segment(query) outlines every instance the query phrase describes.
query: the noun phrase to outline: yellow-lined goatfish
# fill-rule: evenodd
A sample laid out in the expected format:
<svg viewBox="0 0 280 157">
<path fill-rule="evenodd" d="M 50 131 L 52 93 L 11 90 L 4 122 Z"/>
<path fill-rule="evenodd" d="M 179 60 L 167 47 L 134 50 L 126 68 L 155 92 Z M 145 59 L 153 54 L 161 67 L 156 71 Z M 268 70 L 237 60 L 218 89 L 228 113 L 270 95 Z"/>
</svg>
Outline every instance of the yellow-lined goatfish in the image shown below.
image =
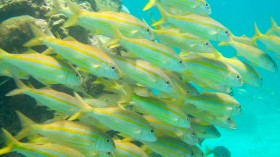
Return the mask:
<svg viewBox="0 0 280 157">
<path fill-rule="evenodd" d="M 35 38 L 31 40 L 24 44 L 24 46 L 31 47 L 29 46 L 45 45 L 51 48 L 45 53 L 52 53 L 51 50 L 58 54 L 71 63 L 77 65 L 79 69 L 84 70 L 82 71 L 88 72 L 98 77 L 104 77 L 112 79 L 119 79 L 119 70 L 117 66 L 110 57 L 97 48 L 89 45 L 83 44 L 77 41 L 73 40 L 62 40 L 51 37 L 46 35 L 42 32 L 34 25 L 30 25 L 31 28 L 35 37 Z"/>
<path fill-rule="evenodd" d="M 0 76 L 15 77 L 19 78 L 20 79 L 29 79 L 29 77 L 30 77 L 28 73 L 25 72 L 19 68 L 8 63 L 2 62 L 0 62 Z"/>
<path fill-rule="evenodd" d="M 222 42 L 218 45 L 221 46 L 230 45 L 234 48 L 236 49 L 238 57 L 239 56 L 241 56 L 245 58 L 251 63 L 254 65 L 264 69 L 272 72 L 276 72 L 278 69 L 276 62 L 274 61 L 272 57 L 271 57 L 266 53 L 260 49 L 252 45 L 249 45 L 237 42 L 233 40 L 232 40 L 228 42 Z M 280 42 L 280 37 L 279 40 Z"/>
<path fill-rule="evenodd" d="M 133 80 L 140 84 L 150 88 L 169 93 L 173 91 L 173 84 L 169 77 L 166 75 L 162 69 L 158 68 L 147 62 L 142 60 L 124 57 L 115 55 L 116 56 L 112 56 L 112 58 L 117 64 L 125 75 L 122 77 L 127 78 L 129 79 L 127 80 Z"/>
<path fill-rule="evenodd" d="M 144 152 L 141 148 L 134 144 L 130 142 L 123 140 L 117 140 L 119 139 L 115 140 L 114 141 L 116 145 L 116 149 L 115 149 L 112 154 L 116 157 L 148 157 L 148 156 L 145 151 Z"/>
<path fill-rule="evenodd" d="M 162 19 L 152 25 L 155 26 L 160 25 L 164 23 L 165 23 L 173 25 L 178 28 L 183 32 L 187 32 L 200 37 L 208 40 L 221 41 L 229 41 L 230 39 L 231 34 L 229 30 L 217 21 L 210 17 L 200 16 L 195 14 L 181 15 L 172 15 L 167 12 L 160 6 L 157 7 L 160 9 L 162 15 Z"/>
<path fill-rule="evenodd" d="M 217 138 L 221 137 L 221 134 L 220 133 L 215 126 L 211 125 L 204 125 L 194 122 L 196 121 L 191 121 L 191 125 L 196 134 L 197 137 L 201 139 L 208 138 Z"/>
<path fill-rule="evenodd" d="M 214 51 L 215 49 L 210 42 L 197 36 L 190 34 L 191 33 L 182 32 L 181 33 L 179 29 L 171 28 L 163 28 L 159 29 L 151 29 L 155 37 L 159 39 L 161 43 L 170 47 L 175 47 L 180 49 L 183 51 L 201 52 L 210 53 Z"/>
<path fill-rule="evenodd" d="M 107 43 L 107 45 L 111 47 L 115 47 L 120 45 L 124 47 L 129 53 L 132 53 L 138 57 L 155 65 L 166 69 L 178 72 L 184 72 L 186 68 L 183 63 L 181 58 L 179 56 L 173 49 L 162 44 L 145 39 L 137 39 L 124 37 L 118 29 L 115 29 L 116 33 L 115 39 Z"/>
<path fill-rule="evenodd" d="M 84 125 L 82 123 L 63 120 L 46 124 L 38 124 L 34 122 L 30 119 L 21 113 L 17 111 L 17 114 L 21 122 L 21 124 L 24 128 L 19 133 L 16 137 L 17 139 L 21 139 L 28 136 L 32 134 L 38 134 L 43 136 L 47 138 L 51 142 L 57 143 L 71 147 L 85 154 L 91 153 L 92 151 L 109 152 L 115 150 L 115 145 L 112 139 L 105 133 L 104 133 L 96 127 Z"/>
<path fill-rule="evenodd" d="M 133 95 L 131 101 L 132 99 L 132 103 L 142 110 L 152 115 L 156 118 L 162 121 L 167 123 L 178 127 L 189 128 L 190 126 L 189 122 L 188 121 L 188 117 L 185 113 L 180 110 L 180 108 L 175 106 L 175 103 L 174 105 L 168 104 L 158 99 L 150 97 L 143 97 L 135 95 Z"/>
<path fill-rule="evenodd" d="M 214 115 L 222 115 L 227 116 L 238 115 L 240 114 L 242 109 L 240 104 L 236 99 L 229 95 L 224 93 L 212 92 L 205 92 L 199 95 L 189 96 L 188 95 L 185 99 L 185 103 L 183 106 L 188 104 L 192 104 L 198 108 L 205 111 L 212 113 Z M 186 106 L 186 110 L 188 107 Z M 188 112 L 188 110 L 185 111 Z"/>
<path fill-rule="evenodd" d="M 54 110 L 59 113 L 61 113 L 67 115 L 72 115 L 77 112 L 79 111 L 79 107 L 74 97 L 65 93 L 56 91 L 52 89 L 49 88 L 37 89 L 30 87 L 27 86 L 17 78 L 14 78 L 18 89 L 15 89 L 7 93 L 6 96 L 11 96 L 23 94 L 29 95 L 37 101 L 37 104 L 43 105 L 48 107 L 52 110 Z"/>
<path fill-rule="evenodd" d="M 75 94 L 75 96 L 80 105 L 80 106 L 84 106 L 83 109 L 84 113 L 83 114 L 79 113 L 78 114 L 71 117 L 70 120 L 76 119 L 84 115 L 97 119 L 101 124 L 113 130 L 118 131 L 130 137 L 140 140 L 152 142 L 156 141 L 157 138 L 155 132 L 151 126 L 148 121 L 138 114 L 131 111 L 129 111 L 122 109 L 118 107 L 102 108 L 94 108 L 88 105 L 79 95 Z"/>
<path fill-rule="evenodd" d="M 86 156 L 74 149 L 69 147 L 57 144 L 50 143 L 38 144 L 28 143 L 24 143 L 20 142 L 13 137 L 9 132 L 2 128 L 2 131 L 6 140 L 6 142 L 5 142 L 7 146 L 1 149 L 0 150 L 0 155 L 6 154 L 12 152 L 17 152 L 26 156 L 31 157 L 60 157 L 64 156 L 71 157 L 86 157 Z"/>
<path fill-rule="evenodd" d="M 206 16 L 211 14 L 212 13 L 210 5 L 204 0 L 149 0 L 149 1 L 145 7 L 144 6 L 144 11 L 149 9 L 156 5 L 160 5 L 168 11 L 169 13 L 179 15 L 183 15 L 192 13 L 201 15 Z"/>
<path fill-rule="evenodd" d="M 253 86 L 258 87 L 262 86 L 262 78 L 258 71 L 253 67 L 249 64 L 243 61 L 238 59 L 237 57 L 227 58 L 222 55 L 223 54 L 216 53 L 216 55 L 210 54 L 208 54 L 204 53 L 203 55 L 211 58 L 215 58 L 219 60 L 225 62 L 223 63 L 228 64 L 231 66 L 240 73 L 244 82 L 245 83 Z"/>
<path fill-rule="evenodd" d="M 192 145 L 194 145 L 198 143 L 198 138 L 196 135 L 196 134 L 192 128 L 186 128 L 174 127 L 174 125 L 171 125 L 162 121 L 161 121 L 150 115 L 145 115 L 144 118 L 148 120 L 151 125 L 152 125 L 155 130 L 158 136 L 159 135 L 167 135 L 171 136 L 174 135 L 178 137 L 186 143 Z"/>
<path fill-rule="evenodd" d="M 256 24 L 255 25 L 256 34 L 255 37 L 251 40 L 256 41 L 254 40 L 259 40 L 265 45 L 267 49 L 272 51 L 276 53 L 278 55 L 280 55 L 280 37 L 275 35 L 262 34 L 258 28 Z"/>
<path fill-rule="evenodd" d="M 44 83 L 45 84 L 62 84 L 67 86 L 68 87 L 78 87 L 82 84 L 82 80 L 81 76 L 78 71 L 71 66 L 65 63 L 66 62 L 59 61 L 49 56 L 37 53 L 23 54 L 10 54 L 1 49 L 0 52 L 0 62 L 3 62 L 8 63 L 17 67 L 21 69 L 35 78 L 39 81 Z"/>
<path fill-rule="evenodd" d="M 205 80 L 205 82 L 207 82 L 212 81 L 217 83 L 220 84 L 228 86 L 239 87 L 243 85 L 243 83 L 241 75 L 233 68 L 227 64 L 224 63 L 216 59 L 209 58 L 202 55 L 195 54 L 186 55 L 183 59 L 189 70 L 182 74 L 182 78 L 184 78 L 188 79 L 189 75 L 192 75 L 199 78 L 201 80 Z"/>
<path fill-rule="evenodd" d="M 54 4 L 54 8 L 48 15 L 60 13 L 66 15 L 68 18 L 64 26 L 67 27 L 77 25 L 79 25 L 89 30 L 108 37 L 114 37 L 114 31 L 111 26 L 113 25 L 118 28 L 121 32 L 127 36 L 135 38 L 138 37 L 142 38 L 153 39 L 151 33 L 148 26 L 143 22 L 135 17 L 133 15 L 121 12 L 106 11 L 96 12 L 91 12 L 86 10 L 80 9 L 78 5 L 74 3 L 69 0 L 66 1 L 69 8 L 65 8 L 61 6 L 57 0 L 53 0 Z"/>
<path fill-rule="evenodd" d="M 154 142 L 141 142 L 148 146 L 148 148 L 159 154 L 163 156 L 174 157 L 193 157 L 193 153 L 191 149 L 188 145 L 178 138 L 173 137 L 169 136 L 160 136 L 162 137 L 158 137 L 158 140 Z"/>
<path fill-rule="evenodd" d="M 192 121 L 197 121 L 195 122 L 204 125 L 212 125 L 219 126 L 225 128 L 232 129 L 236 129 L 236 124 L 234 120 L 231 116 L 215 115 L 211 114 L 213 113 L 202 110 L 191 104 L 190 104 L 183 106 L 182 109 L 187 112 L 191 115 L 194 116 L 189 119 Z"/>
</svg>

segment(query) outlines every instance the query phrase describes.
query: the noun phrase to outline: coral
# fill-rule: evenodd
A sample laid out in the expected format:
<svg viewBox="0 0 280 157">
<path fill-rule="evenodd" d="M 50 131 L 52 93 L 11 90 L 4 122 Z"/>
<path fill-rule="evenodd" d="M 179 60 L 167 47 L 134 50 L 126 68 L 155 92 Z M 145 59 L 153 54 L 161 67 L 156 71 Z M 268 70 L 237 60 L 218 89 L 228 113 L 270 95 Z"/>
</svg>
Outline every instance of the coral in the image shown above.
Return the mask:
<svg viewBox="0 0 280 157">
<path fill-rule="evenodd" d="M 0 47 L 5 50 L 9 52 L 11 52 L 15 50 L 17 51 L 21 51 L 23 50 L 23 46 L 22 45 L 33 37 L 32 33 L 30 29 L 29 24 L 33 24 L 38 26 L 42 28 L 46 26 L 46 22 L 43 21 L 45 20 L 39 20 L 27 15 L 23 15 L 25 16 L 20 16 L 11 18 L 2 22 L 0 25 L 0 37 L 1 35 L 0 42 Z"/>
<path fill-rule="evenodd" d="M 43 18 L 45 13 L 48 11 L 48 6 L 47 8 L 44 0 L 3 0 L 1 1 L 0 2 L 0 21 L 2 21 L 11 17 L 13 17 L 23 15 L 29 15 L 36 18 Z"/>
<path fill-rule="evenodd" d="M 120 11 L 120 10 L 122 6 L 122 0 L 92 0 L 90 1 L 94 1 L 94 5 L 93 5 L 94 10 L 99 11 Z"/>
</svg>

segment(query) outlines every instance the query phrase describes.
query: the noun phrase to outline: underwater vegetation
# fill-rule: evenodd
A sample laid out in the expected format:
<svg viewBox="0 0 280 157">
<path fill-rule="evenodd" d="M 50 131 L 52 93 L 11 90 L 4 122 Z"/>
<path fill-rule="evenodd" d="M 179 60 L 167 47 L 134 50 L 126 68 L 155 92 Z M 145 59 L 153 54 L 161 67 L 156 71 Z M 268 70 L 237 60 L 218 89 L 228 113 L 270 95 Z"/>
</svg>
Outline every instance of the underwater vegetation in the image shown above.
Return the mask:
<svg viewBox="0 0 280 157">
<path fill-rule="evenodd" d="M 202 157 L 212 153 L 216 156 L 232 156 L 229 150 L 221 145 L 211 150 L 203 150 L 200 145 L 206 140 L 223 136 L 216 128 L 239 129 L 233 117 L 242 114 L 242 104 L 232 95 L 233 91 L 245 84 L 261 88 L 263 81 L 257 67 L 272 73 L 279 71 L 273 57 L 257 46 L 259 41 L 278 55 L 280 51 L 280 28 L 274 20 L 272 28 L 265 33 L 259 31 L 255 24 L 256 35 L 251 38 L 244 36 L 236 36 L 225 26 L 211 17 L 211 6 L 204 0 L 150 0 L 142 11 L 146 11 L 154 7 L 160 11 L 161 18 L 151 25 L 127 12 L 118 0 L 59 1 L 1 1 L 1 6 L 0 43 L 0 70 L 1 80 L 0 123 L 2 130 L 0 156 L 26 156 L 30 157 L 45 156 L 89 157 L 100 156 L 131 157 L 159 156 L 178 157 Z M 212 45 L 212 41 L 219 42 L 219 46 L 231 46 L 237 51 L 237 55 L 229 59 Z M 18 10 L 16 14 L 10 12 Z"/>
</svg>

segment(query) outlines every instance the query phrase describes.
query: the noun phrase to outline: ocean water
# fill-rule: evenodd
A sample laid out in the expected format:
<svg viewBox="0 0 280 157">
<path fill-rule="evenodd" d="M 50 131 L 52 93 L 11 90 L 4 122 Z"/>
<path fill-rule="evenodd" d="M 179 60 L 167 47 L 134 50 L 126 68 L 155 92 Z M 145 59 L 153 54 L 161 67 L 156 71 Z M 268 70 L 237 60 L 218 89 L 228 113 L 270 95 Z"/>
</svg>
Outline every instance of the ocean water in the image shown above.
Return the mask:
<svg viewBox="0 0 280 157">
<path fill-rule="evenodd" d="M 224 146 L 230 150 L 232 157 L 278 157 L 280 153 L 280 135 L 279 131 L 280 127 L 280 95 L 279 88 L 280 90 L 279 72 L 273 73 L 256 68 L 262 76 L 263 80 L 263 86 L 259 88 L 248 86 L 233 89 L 233 95 L 242 105 L 243 110 L 241 115 L 234 117 L 237 124 L 237 129 L 233 130 L 218 128 L 222 135 L 219 139 L 208 139 L 202 143 L 202 149 L 211 148 L 218 146 Z M 254 26 L 256 22 L 262 32 L 266 32 L 271 26 L 270 18 L 273 17 L 280 25 L 280 7 L 279 9 L 280 0 L 208 0 L 209 3 L 212 9 L 212 17 L 217 20 L 229 29 L 230 29 L 232 33 L 238 36 L 245 34 L 251 37 L 255 34 Z M 7 88 L 5 83 L 2 84 L 2 78 L 0 78 L 0 96 L 1 113 L 0 115 L 14 115 L 11 117 L 0 117 L 1 122 L 5 121 L 6 124 L 18 118 L 13 113 L 17 109 L 35 117 L 39 115 L 43 118 L 39 121 L 45 121 L 46 119 L 50 119 L 51 115 L 44 115 L 46 108 L 34 107 L 35 104 L 29 108 L 20 106 L 26 102 L 17 102 L 26 99 L 8 98 L 4 94 L 17 87 L 11 87 Z M 132 15 L 145 20 L 151 25 L 151 19 L 159 19 L 161 14 L 154 8 L 148 11 L 144 12 L 142 10 L 148 0 L 123 0 L 124 5 L 128 8 Z M 230 47 L 218 47 L 217 43 L 213 42 L 216 48 L 226 56 L 230 57 L 237 55 L 234 49 Z M 260 43 L 258 43 L 260 47 L 272 56 L 280 69 L 280 58 L 272 52 L 266 50 L 266 48 Z M 8 101 L 18 103 L 10 107 L 4 104 Z M 12 133 L 14 134 L 19 128 L 19 122 L 16 123 L 18 124 L 10 128 L 16 128 Z M 15 157 L 15 154 L 11 154 L 7 157 Z M 0 138 L 0 144 L 4 140 Z M 29 99 L 25 101 L 30 102 Z M 12 79 L 7 81 L 13 81 Z"/>
<path fill-rule="evenodd" d="M 225 146 L 231 151 L 232 157 L 278 157 L 280 152 L 280 135 L 279 131 L 280 127 L 280 91 L 280 77 L 279 72 L 275 73 L 268 72 L 257 68 L 263 78 L 263 86 L 260 88 L 246 86 L 234 89 L 234 97 L 242 103 L 243 111 L 241 115 L 234 118 L 237 124 L 237 130 L 231 130 L 219 128 L 222 134 L 221 138 L 217 139 L 207 140 L 202 144 L 203 148 L 208 147 L 212 148 L 216 146 Z M 245 34 L 250 37 L 251 37 L 255 34 L 254 24 L 256 22 L 261 32 L 266 32 L 271 26 L 270 18 L 273 17 L 280 24 L 280 19 L 279 0 L 207 0 L 212 9 L 212 15 L 210 15 L 232 31 L 235 35 L 239 36 Z M 155 8 L 151 11 L 143 12 L 142 9 L 148 1 L 144 0 L 131 1 L 133 0 L 123 0 L 124 3 L 128 8 L 132 14 L 140 18 L 143 18 L 150 23 L 150 19 L 153 18 L 158 19 L 160 16 Z M 225 55 L 229 57 L 235 55 L 234 49 L 227 47 L 216 47 Z M 273 53 L 268 51 L 259 43 L 260 47 L 272 56 L 280 67 L 280 58 Z"/>
</svg>

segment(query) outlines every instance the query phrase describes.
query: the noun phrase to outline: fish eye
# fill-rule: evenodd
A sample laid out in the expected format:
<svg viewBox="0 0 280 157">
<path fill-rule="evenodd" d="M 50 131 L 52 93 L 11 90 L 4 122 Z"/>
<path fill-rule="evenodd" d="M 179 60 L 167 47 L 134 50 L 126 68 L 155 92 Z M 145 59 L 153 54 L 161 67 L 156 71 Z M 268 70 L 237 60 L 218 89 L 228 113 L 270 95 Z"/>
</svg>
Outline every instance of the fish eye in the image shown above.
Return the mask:
<svg viewBox="0 0 280 157">
<path fill-rule="evenodd" d="M 77 72 L 75 76 L 78 77 L 79 75 Z"/>
<path fill-rule="evenodd" d="M 166 81 L 166 84 L 170 84 L 170 82 L 168 81 Z"/>
<path fill-rule="evenodd" d="M 239 75 L 236 76 L 239 80 L 240 76 Z"/>
<path fill-rule="evenodd" d="M 111 152 L 107 152 L 108 155 L 111 155 Z"/>
<path fill-rule="evenodd" d="M 109 143 L 111 141 L 108 139 L 106 139 L 106 142 Z"/>
<path fill-rule="evenodd" d="M 180 65 L 182 62 L 182 60 L 179 60 Z"/>
<path fill-rule="evenodd" d="M 226 29 L 225 33 L 228 34 L 229 33 Z"/>
<path fill-rule="evenodd" d="M 228 119 L 227 117 L 227 121 L 230 122 L 231 120 L 230 116 Z"/>
<path fill-rule="evenodd" d="M 195 136 L 196 135 L 195 132 L 192 132 L 192 135 Z"/>
<path fill-rule="evenodd" d="M 207 2 L 205 5 L 207 8 L 209 6 Z"/>
<path fill-rule="evenodd" d="M 111 69 L 115 70 L 116 69 L 115 66 L 112 66 Z"/>
<path fill-rule="evenodd" d="M 151 133 L 154 133 L 154 130 L 150 130 Z"/>
<path fill-rule="evenodd" d="M 150 30 L 148 27 L 146 30 L 149 34 Z"/>
<path fill-rule="evenodd" d="M 209 43 L 207 42 L 204 44 L 207 46 L 209 46 Z"/>
<path fill-rule="evenodd" d="M 187 94 L 191 93 L 187 90 L 187 92 L 186 90 Z"/>
</svg>

